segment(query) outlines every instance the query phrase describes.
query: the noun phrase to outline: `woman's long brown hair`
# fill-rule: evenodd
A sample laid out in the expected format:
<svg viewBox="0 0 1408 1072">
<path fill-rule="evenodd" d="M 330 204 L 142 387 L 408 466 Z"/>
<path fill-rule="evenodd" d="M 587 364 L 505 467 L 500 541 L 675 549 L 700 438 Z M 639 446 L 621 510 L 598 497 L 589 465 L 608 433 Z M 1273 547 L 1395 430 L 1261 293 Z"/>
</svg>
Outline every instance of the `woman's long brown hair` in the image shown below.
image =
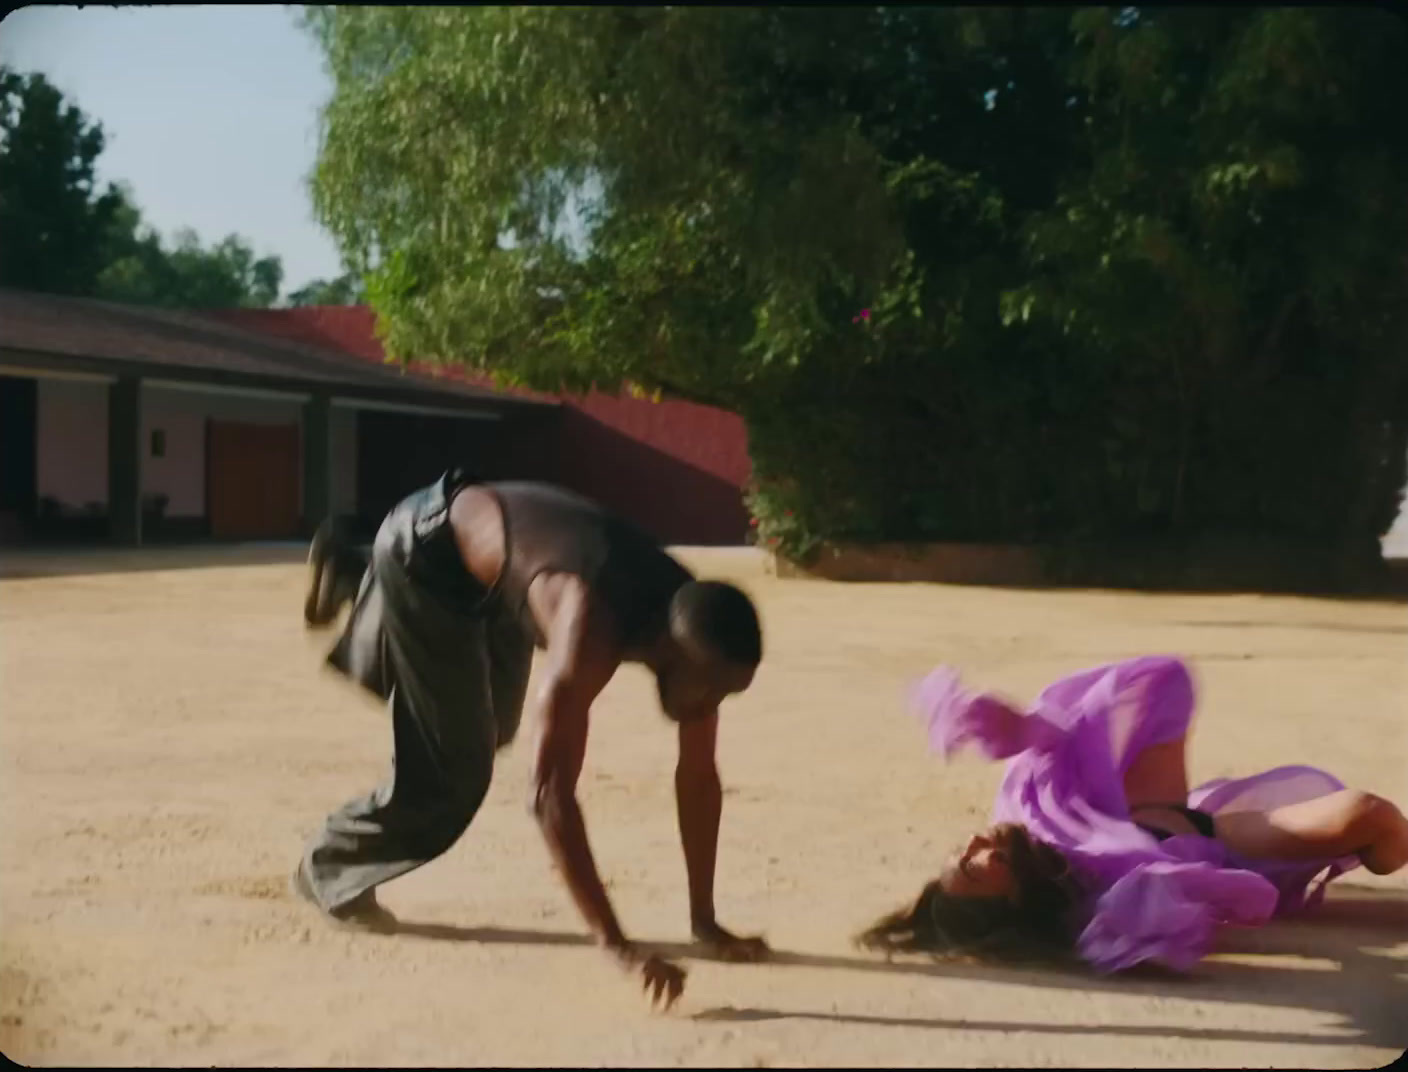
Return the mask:
<svg viewBox="0 0 1408 1072">
<path fill-rule="evenodd" d="M 927 884 L 913 905 L 884 916 L 856 939 L 861 946 L 886 952 L 923 952 L 1009 959 L 1063 960 L 1070 956 L 1074 945 L 1072 915 L 1079 892 L 1067 861 L 1057 850 L 1032 838 L 1025 828 L 1016 824 L 1001 824 L 989 832 L 1005 856 L 1014 880 L 1014 897 L 957 897 L 947 894 L 937 881 Z"/>
</svg>

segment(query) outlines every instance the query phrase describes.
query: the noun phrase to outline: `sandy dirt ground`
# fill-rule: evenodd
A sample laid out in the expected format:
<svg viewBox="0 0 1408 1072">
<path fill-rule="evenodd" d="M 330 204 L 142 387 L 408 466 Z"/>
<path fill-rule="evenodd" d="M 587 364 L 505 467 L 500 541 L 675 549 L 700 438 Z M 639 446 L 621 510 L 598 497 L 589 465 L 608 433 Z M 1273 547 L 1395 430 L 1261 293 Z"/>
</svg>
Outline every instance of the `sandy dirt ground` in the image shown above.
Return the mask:
<svg viewBox="0 0 1408 1072">
<path fill-rule="evenodd" d="M 911 894 L 985 816 L 1000 771 L 972 760 L 946 768 L 929 758 L 902 701 L 907 684 L 940 660 L 961 664 L 973 680 L 1026 699 L 1056 675 L 1121 656 L 1171 650 L 1194 660 L 1203 701 L 1189 756 L 1194 780 L 1310 760 L 1353 783 L 1408 802 L 1408 608 L 1398 605 L 1272 598 L 1029 592 L 928 586 L 848 586 L 769 579 L 745 553 L 686 555 L 708 573 L 739 576 L 760 601 L 768 652 L 754 689 L 725 709 L 721 745 L 726 796 L 716 900 L 725 925 L 767 935 L 779 952 L 774 964 L 730 967 L 692 957 L 671 790 L 672 742 L 643 673 L 624 672 L 599 702 L 581 795 L 595 851 L 628 934 L 684 956 L 690 980 L 675 1013 L 656 1016 L 591 945 L 524 808 L 529 736 L 501 758 L 489 799 L 467 835 L 447 856 L 383 889 L 383 900 L 406 924 L 399 936 L 351 935 L 326 926 L 286 892 L 301 843 L 328 810 L 374 785 L 388 769 L 390 729 L 379 707 L 320 667 L 329 636 L 302 629 L 302 565 L 263 551 L 193 569 L 200 556 L 75 557 L 54 576 L 8 575 L 0 594 L 0 1050 L 30 1065 L 540 1065 L 1293 1067 L 1364 1068 L 1384 1065 L 1408 1046 L 1408 874 L 1343 878 L 1317 919 L 1231 934 L 1194 976 L 1120 978 L 909 960 L 889 964 L 851 949 L 854 931 Z"/>
</svg>

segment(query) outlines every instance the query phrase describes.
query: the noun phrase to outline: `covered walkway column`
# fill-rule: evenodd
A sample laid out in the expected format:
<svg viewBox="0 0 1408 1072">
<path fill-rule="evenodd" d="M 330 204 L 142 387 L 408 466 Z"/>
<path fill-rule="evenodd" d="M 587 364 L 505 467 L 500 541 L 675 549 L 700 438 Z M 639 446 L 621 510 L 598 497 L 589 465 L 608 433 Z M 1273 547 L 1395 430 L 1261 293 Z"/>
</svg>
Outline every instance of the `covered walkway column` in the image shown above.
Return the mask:
<svg viewBox="0 0 1408 1072">
<path fill-rule="evenodd" d="M 327 394 L 315 394 L 304 403 L 302 419 L 302 518 L 305 536 L 310 536 L 319 524 L 330 515 L 332 508 L 332 464 L 330 398 Z"/>
<path fill-rule="evenodd" d="M 108 388 L 108 512 L 111 538 L 117 544 L 137 547 L 142 541 L 141 467 L 142 452 L 141 427 L 141 380 L 136 377 L 124 376 L 113 381 Z"/>
</svg>

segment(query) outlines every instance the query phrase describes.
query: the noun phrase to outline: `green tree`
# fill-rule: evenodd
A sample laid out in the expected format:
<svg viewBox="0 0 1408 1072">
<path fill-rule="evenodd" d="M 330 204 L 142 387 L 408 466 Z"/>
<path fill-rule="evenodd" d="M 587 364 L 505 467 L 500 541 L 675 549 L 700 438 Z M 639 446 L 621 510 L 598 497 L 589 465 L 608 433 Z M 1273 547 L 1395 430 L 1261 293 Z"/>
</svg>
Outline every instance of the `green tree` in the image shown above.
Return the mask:
<svg viewBox="0 0 1408 1072">
<path fill-rule="evenodd" d="M 1367 550 L 1395 512 L 1408 433 L 1402 339 L 1408 131 L 1395 112 L 1408 93 L 1402 23 L 1370 9 L 497 8 L 309 8 L 305 22 L 321 43 L 335 81 L 312 185 L 316 210 L 361 275 L 393 355 L 462 361 L 541 389 L 636 385 L 739 410 L 747 420 L 764 531 L 801 553 L 819 536 L 1009 540 L 1235 531 L 1269 533 Z"/>
<path fill-rule="evenodd" d="M 355 273 L 349 272 L 330 280 L 316 279 L 289 294 L 287 300 L 288 306 L 336 306 L 361 304 L 365 299 L 364 290 L 360 279 Z"/>
<path fill-rule="evenodd" d="M 269 306 L 277 302 L 283 271 L 279 257 L 256 257 L 246 240 L 233 234 L 205 249 L 191 231 L 180 232 L 169 248 L 154 230 L 144 225 L 130 190 L 111 182 L 99 192 L 94 171 L 104 146 L 104 131 L 40 74 L 23 75 L 0 66 L 0 286 L 173 307 Z"/>
<path fill-rule="evenodd" d="M 448 354 L 539 385 L 583 387 L 632 379 L 704 400 L 736 405 L 744 396 L 731 385 L 808 352 L 807 339 L 822 319 L 848 322 L 855 302 L 873 293 L 899 249 L 874 154 L 854 125 L 820 111 L 806 129 L 782 133 L 764 101 L 767 87 L 733 78 L 730 66 L 766 67 L 764 35 L 781 31 L 778 13 L 740 9 L 383 9 L 314 10 L 309 20 L 324 40 L 338 82 L 314 186 L 315 203 L 355 269 L 367 274 L 368 297 L 390 326 L 392 352 Z M 736 99 L 721 91 L 716 107 L 694 97 L 737 83 Z M 818 285 L 837 308 L 817 310 Z M 824 21 L 867 19 L 839 9 Z M 819 215 L 830 227 L 807 226 Z"/>
<path fill-rule="evenodd" d="M 1102 475 L 1103 518 L 1128 526 L 1155 520 L 1173 528 L 1263 529 L 1291 533 L 1372 553 L 1398 512 L 1408 434 L 1408 356 L 1402 329 L 1408 245 L 1408 131 L 1399 104 L 1408 97 L 1408 34 L 1402 21 L 1372 8 L 1175 9 L 1082 12 L 1072 20 L 1071 80 L 1087 94 L 1088 159 L 1063 178 L 1055 202 L 1023 221 L 1029 282 L 1008 297 L 1008 314 L 1057 328 L 1092 367 L 1106 367 L 1100 381 L 1110 416 L 1086 442 L 1091 468 Z"/>
<path fill-rule="evenodd" d="M 95 179 L 95 163 L 105 144 L 103 131 L 40 74 L 22 74 L 0 65 L 0 286 L 68 294 L 88 293 L 102 269 L 107 252 L 105 242 L 122 207 L 122 195 L 114 185 L 99 189 Z"/>
<path fill-rule="evenodd" d="M 155 230 L 140 225 L 134 208 L 122 220 L 133 227 L 111 241 L 114 256 L 99 275 L 94 294 L 109 300 L 174 308 L 272 307 L 278 300 L 283 270 L 278 256 L 258 258 L 246 240 L 234 233 L 206 248 L 191 230 L 179 231 L 169 248 Z"/>
</svg>

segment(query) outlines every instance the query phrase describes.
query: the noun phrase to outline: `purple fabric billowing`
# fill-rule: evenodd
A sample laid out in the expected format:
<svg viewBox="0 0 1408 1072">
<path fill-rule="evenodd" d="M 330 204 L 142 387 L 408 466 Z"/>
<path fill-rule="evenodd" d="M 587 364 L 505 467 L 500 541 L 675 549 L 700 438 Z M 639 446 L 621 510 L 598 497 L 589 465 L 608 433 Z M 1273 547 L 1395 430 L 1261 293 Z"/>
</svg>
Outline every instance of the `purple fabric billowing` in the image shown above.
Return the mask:
<svg viewBox="0 0 1408 1072">
<path fill-rule="evenodd" d="M 1193 713 L 1193 683 L 1185 663 L 1174 657 L 1146 656 L 1075 673 L 1048 686 L 1025 713 L 997 696 L 966 691 L 953 669 L 941 666 L 920 683 L 911 699 L 927 728 L 932 749 L 948 758 L 965 747 L 1007 763 L 992 814 L 993 823 L 1017 823 L 1065 855 L 1087 892 L 1077 946 L 1082 957 L 1102 971 L 1119 971 L 1145 960 L 1186 971 L 1209 950 L 1218 925 L 1252 925 L 1318 902 L 1330 880 L 1360 864 L 1356 858 L 1297 861 L 1246 860 L 1215 840 L 1195 835 L 1177 835 L 1161 842 L 1132 822 L 1122 780 L 1133 759 L 1145 748 L 1186 735 Z M 1186 804 L 1210 813 L 1268 809 L 1312 799 L 1345 787 L 1331 775 L 1310 766 L 1279 767 L 1249 777 L 1211 781 L 1191 791 Z"/>
</svg>

